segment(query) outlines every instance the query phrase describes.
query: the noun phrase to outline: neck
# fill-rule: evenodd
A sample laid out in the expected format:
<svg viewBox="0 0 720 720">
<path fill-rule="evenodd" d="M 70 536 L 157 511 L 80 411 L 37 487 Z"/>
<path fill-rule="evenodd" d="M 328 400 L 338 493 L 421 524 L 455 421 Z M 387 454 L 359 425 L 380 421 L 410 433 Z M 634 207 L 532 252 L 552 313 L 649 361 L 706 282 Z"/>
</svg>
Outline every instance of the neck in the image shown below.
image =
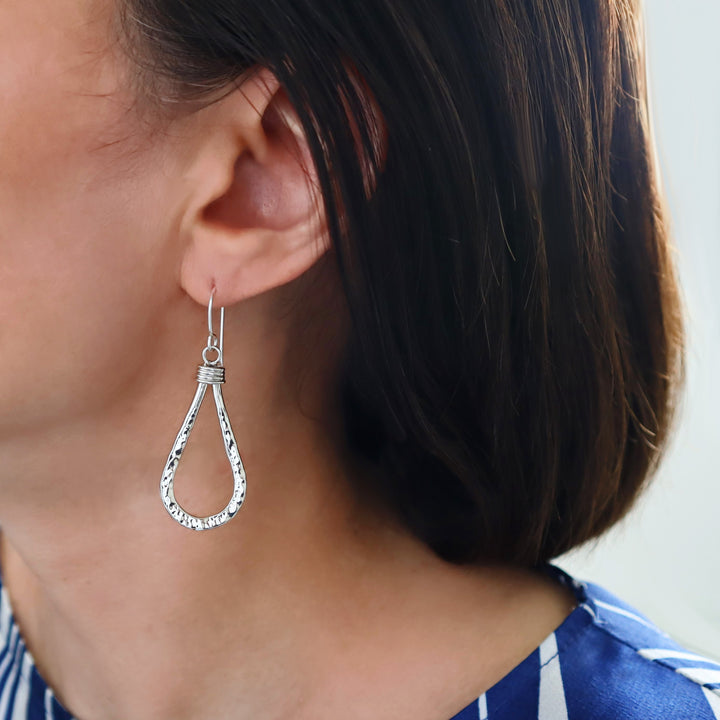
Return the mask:
<svg viewBox="0 0 720 720">
<path fill-rule="evenodd" d="M 112 448 L 144 446 L 129 436 L 131 425 L 112 422 L 113 432 L 103 433 L 99 427 L 66 429 L 61 444 L 65 464 L 47 450 L 53 446 L 49 439 L 28 484 L 39 487 L 39 478 L 53 476 L 60 490 L 49 489 L 46 501 L 4 512 L 1 564 L 19 624 L 44 677 L 76 716 L 97 718 L 230 717 L 227 704 L 239 703 L 248 717 L 260 718 L 278 699 L 273 689 L 291 679 L 304 698 L 318 679 L 304 671 L 317 665 L 325 647 L 353 627 L 345 594 L 352 593 L 356 603 L 372 601 L 364 587 L 370 567 L 379 572 L 383 538 L 394 547 L 396 533 L 362 511 L 349 487 L 347 465 L 331 448 L 327 430 L 313 421 L 287 423 L 274 417 L 273 432 L 262 432 L 267 444 L 254 443 L 244 459 L 248 474 L 247 503 L 228 525 L 200 533 L 181 527 L 165 513 L 150 466 L 162 470 L 164 444 L 126 458 Z M 206 402 L 178 473 L 178 493 L 190 510 L 203 514 L 223 505 L 232 483 L 219 436 L 216 460 L 207 461 L 210 431 L 219 434 L 213 404 Z M 237 697 L 228 696 L 228 678 L 221 668 L 234 668 Z M 99 458 L 116 458 L 118 466 L 109 468 Z M 93 437 L 93 451 L 88 453 L 87 437 Z M 67 458 L 83 459 L 69 467 Z M 299 701 L 289 692 L 286 702 Z"/>
<path fill-rule="evenodd" d="M 63 415 L 62 420 L 0 435 L 0 479 L 3 575 L 19 625 L 42 674 L 76 716 L 97 718 L 230 717 L 225 706 L 210 714 L 207 703 L 239 703 L 250 718 L 278 702 L 274 688 L 290 679 L 304 697 L 314 680 L 305 676 L 310 653 L 320 653 L 319 616 L 325 627 L 346 622 L 338 594 L 359 584 L 364 565 L 373 564 L 383 538 L 396 534 L 358 501 L 351 480 L 360 470 L 344 448 L 340 415 L 335 399 L 333 353 L 319 343 L 316 359 L 293 349 L 305 347 L 279 322 L 277 306 L 262 310 L 257 301 L 229 315 L 225 341 L 226 384 L 222 390 L 247 475 L 247 497 L 237 516 L 225 526 L 199 533 L 180 526 L 164 511 L 158 487 L 165 460 L 195 390 L 193 372 L 204 343 L 202 332 L 189 334 L 188 326 L 202 328 L 202 312 L 181 301 L 152 336 L 157 357 L 149 357 L 134 377 L 124 377 L 122 395 L 111 396 L 107 386 L 97 388 L 104 396 L 97 411 Z M 210 391 L 206 396 L 176 474 L 176 497 L 191 514 L 210 515 L 225 506 L 233 484 Z M 178 358 L 177 346 L 188 349 L 187 358 Z M 234 668 L 232 683 L 222 668 Z M 192 310 L 201 322 L 188 323 Z M 287 702 L 299 701 L 289 692 Z"/>
<path fill-rule="evenodd" d="M 179 526 L 162 507 L 158 485 L 168 453 L 195 389 L 185 360 L 169 367 L 151 360 L 138 372 L 134 387 L 127 377 L 122 398 L 105 396 L 98 412 L 66 417 L 61 423 L 3 435 L 0 445 L 0 525 L 3 529 L 0 563 L 18 624 L 41 674 L 74 715 L 98 720 L 226 717 L 235 720 L 272 720 L 291 716 L 303 720 L 337 717 L 449 717 L 523 658 L 568 612 L 568 598 L 525 574 L 498 568 L 458 568 L 444 562 L 355 490 L 368 470 L 346 451 L 339 408 L 323 399 L 337 397 L 331 366 L 310 362 L 313 372 L 296 372 L 290 365 L 300 354 L 245 317 L 226 336 L 227 384 L 223 392 L 247 474 L 247 500 L 229 524 L 200 533 Z M 233 483 L 211 397 L 206 397 L 176 475 L 176 497 L 192 514 L 208 515 L 225 506 Z M 187 332 L 187 308 L 181 308 L 175 321 L 167 320 L 165 348 L 159 331 L 154 334 L 165 358 L 173 358 L 170 339 Z M 305 389 L 298 402 L 295 391 L 299 376 Z"/>
<path fill-rule="evenodd" d="M 143 485 L 137 469 L 123 465 L 123 482 L 107 483 L 87 466 L 94 480 L 85 497 L 69 493 L 64 505 L 40 504 L 4 526 L 0 559 L 16 617 L 41 674 L 75 716 L 105 720 L 183 720 L 200 717 L 273 720 L 292 716 L 304 720 L 332 718 L 449 717 L 504 675 L 560 623 L 569 610 L 568 599 L 527 574 L 499 568 L 461 568 L 448 565 L 378 512 L 365 510 L 349 490 L 347 465 L 320 450 L 328 440 L 310 429 L 283 434 L 282 452 L 247 457 L 249 492 L 245 505 L 229 524 L 200 534 L 179 526 L 165 513 L 154 482 L 146 491 L 131 493 L 126 488 Z M 81 436 L 64 439 L 80 458 Z"/>
</svg>

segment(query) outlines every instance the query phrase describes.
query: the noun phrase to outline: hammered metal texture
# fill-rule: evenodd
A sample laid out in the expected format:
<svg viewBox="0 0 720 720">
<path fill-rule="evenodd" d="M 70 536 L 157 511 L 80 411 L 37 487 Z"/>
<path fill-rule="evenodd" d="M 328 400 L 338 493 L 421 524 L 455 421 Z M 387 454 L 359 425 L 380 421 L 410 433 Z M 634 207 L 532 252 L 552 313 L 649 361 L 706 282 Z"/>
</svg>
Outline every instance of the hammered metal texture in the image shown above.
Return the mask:
<svg viewBox="0 0 720 720">
<path fill-rule="evenodd" d="M 209 383 L 199 382 L 195 395 L 168 458 L 160 483 L 160 492 L 163 503 L 168 513 L 180 524 L 190 529 L 201 531 L 221 526 L 234 517 L 244 502 L 246 489 L 246 478 L 244 468 L 230 423 L 222 394 L 221 384 L 213 384 L 213 393 L 226 453 L 231 466 L 234 482 L 233 494 L 226 507 L 214 515 L 203 517 L 194 516 L 183 509 L 175 498 L 174 489 L 174 477 L 184 449 L 187 443 Z"/>
</svg>

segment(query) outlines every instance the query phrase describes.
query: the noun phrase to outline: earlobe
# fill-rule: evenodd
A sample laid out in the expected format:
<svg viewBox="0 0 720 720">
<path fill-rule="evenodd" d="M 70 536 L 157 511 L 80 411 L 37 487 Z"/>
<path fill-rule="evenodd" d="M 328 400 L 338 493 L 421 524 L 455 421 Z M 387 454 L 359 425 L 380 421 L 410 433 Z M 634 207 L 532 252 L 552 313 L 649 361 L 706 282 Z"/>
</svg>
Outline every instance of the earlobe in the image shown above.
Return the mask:
<svg viewBox="0 0 720 720">
<path fill-rule="evenodd" d="M 285 92 L 272 74 L 262 69 L 216 103 L 202 110 L 203 117 L 194 130 L 192 164 L 187 174 L 192 184 L 183 230 L 187 239 L 182 260 L 180 280 L 184 290 L 200 304 L 205 304 L 213 286 L 217 288 L 215 298 L 219 305 L 227 306 L 289 282 L 307 271 L 330 246 L 314 167 L 299 123 Z"/>
</svg>

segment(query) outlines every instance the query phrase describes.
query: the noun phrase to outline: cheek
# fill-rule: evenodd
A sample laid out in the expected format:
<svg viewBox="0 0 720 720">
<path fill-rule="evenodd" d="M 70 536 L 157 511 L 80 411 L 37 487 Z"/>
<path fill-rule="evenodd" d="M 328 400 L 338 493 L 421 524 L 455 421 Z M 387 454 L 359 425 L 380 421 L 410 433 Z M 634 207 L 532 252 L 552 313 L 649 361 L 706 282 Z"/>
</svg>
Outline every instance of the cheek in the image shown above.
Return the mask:
<svg viewBox="0 0 720 720">
<path fill-rule="evenodd" d="M 4 101 L 0 109 L 0 431 L 18 430 L 31 424 L 59 422 L 103 404 L 140 366 L 151 329 L 153 294 L 164 290 L 154 284 L 160 267 L 169 263 L 160 223 L 165 201 L 155 168 L 160 161 L 150 149 L 131 145 L 140 132 L 120 95 L 96 91 L 99 85 L 28 63 L 35 73 L 0 73 Z M 89 93 L 80 92 L 77 87 L 92 87 Z"/>
</svg>

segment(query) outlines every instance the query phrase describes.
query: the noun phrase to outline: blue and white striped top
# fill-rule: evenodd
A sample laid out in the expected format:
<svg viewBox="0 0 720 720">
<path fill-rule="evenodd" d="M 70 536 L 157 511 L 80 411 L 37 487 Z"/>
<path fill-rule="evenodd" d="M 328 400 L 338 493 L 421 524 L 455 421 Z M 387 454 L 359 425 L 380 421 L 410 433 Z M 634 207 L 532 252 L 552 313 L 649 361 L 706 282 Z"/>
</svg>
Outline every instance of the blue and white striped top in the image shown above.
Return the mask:
<svg viewBox="0 0 720 720">
<path fill-rule="evenodd" d="M 575 593 L 578 605 L 565 620 L 539 647 L 493 687 L 449 720 L 720 720 L 720 664 L 686 651 L 637 611 L 598 585 L 577 581 L 555 566 L 548 565 L 545 570 Z M 0 720 L 73 720 L 73 716 L 61 704 L 38 672 L 15 623 L 6 590 L 0 584 Z"/>
</svg>

